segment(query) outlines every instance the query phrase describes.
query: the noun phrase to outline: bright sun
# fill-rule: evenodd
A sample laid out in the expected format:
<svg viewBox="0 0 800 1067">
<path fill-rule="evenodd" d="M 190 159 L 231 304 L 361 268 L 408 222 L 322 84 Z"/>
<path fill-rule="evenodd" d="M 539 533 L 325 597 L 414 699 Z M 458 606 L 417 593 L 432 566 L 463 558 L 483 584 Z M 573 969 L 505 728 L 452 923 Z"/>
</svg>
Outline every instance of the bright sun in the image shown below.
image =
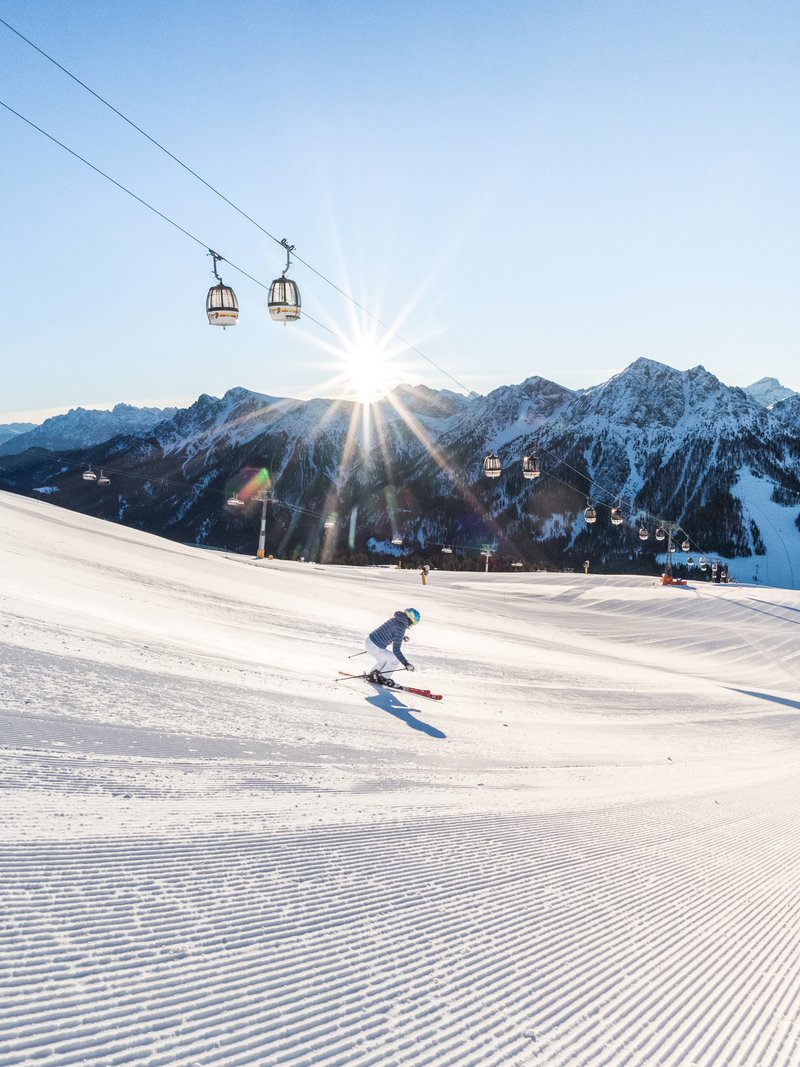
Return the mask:
<svg viewBox="0 0 800 1067">
<path fill-rule="evenodd" d="M 330 378 L 316 386 L 330 396 L 342 400 L 349 400 L 368 406 L 383 398 L 399 385 L 413 376 L 413 371 L 405 363 L 403 358 L 413 346 L 394 332 L 392 328 L 363 320 L 354 315 L 346 328 L 330 329 L 336 340 L 314 338 L 314 344 L 325 351 L 328 357 L 319 365 L 331 374 Z"/>
<path fill-rule="evenodd" d="M 375 329 L 354 329 L 349 337 L 342 333 L 338 335 L 339 344 L 324 344 L 333 357 L 326 365 L 335 372 L 329 384 L 337 396 L 369 405 L 385 396 L 404 379 L 403 375 L 409 372 L 401 365 L 400 357 L 408 348 L 407 344 L 392 336 L 378 336 Z"/>
<path fill-rule="evenodd" d="M 379 343 L 370 342 L 365 339 L 349 346 L 342 354 L 342 373 L 345 380 L 345 388 L 350 388 L 355 399 L 364 404 L 370 404 L 386 394 L 396 383 L 395 371 L 391 364 L 391 354 Z"/>
</svg>

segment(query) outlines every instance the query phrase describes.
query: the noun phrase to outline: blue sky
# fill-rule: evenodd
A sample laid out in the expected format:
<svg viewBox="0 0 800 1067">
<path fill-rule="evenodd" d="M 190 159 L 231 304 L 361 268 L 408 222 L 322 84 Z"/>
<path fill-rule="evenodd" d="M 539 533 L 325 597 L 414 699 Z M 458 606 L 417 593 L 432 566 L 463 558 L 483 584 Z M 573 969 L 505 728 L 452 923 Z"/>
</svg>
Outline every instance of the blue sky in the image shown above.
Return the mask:
<svg viewBox="0 0 800 1067">
<path fill-rule="evenodd" d="M 210 4 L 206 0 L 128 3 L 12 1 L 0 4 L 0 16 L 121 110 L 306 260 L 424 353 L 409 352 L 300 263 L 293 268 L 308 314 L 353 342 L 356 356 L 311 321 L 282 326 L 268 320 L 264 290 L 222 265 L 242 307 L 239 325 L 224 332 L 208 326 L 203 308 L 212 264 L 199 246 L 1 108 L 4 296 L 0 421 L 115 403 L 183 403 L 239 385 L 274 395 L 311 396 L 358 390 L 362 374 L 381 368 L 376 386 L 402 380 L 456 388 L 451 378 L 482 393 L 537 373 L 571 387 L 594 385 L 643 355 L 682 369 L 702 364 L 729 384 L 745 385 L 767 374 L 800 391 L 798 304 L 800 284 L 800 8 L 794 3 L 468 2 L 319 2 Z M 0 25 L 0 98 L 267 285 L 284 267 L 282 250 L 7 29 Z"/>
</svg>

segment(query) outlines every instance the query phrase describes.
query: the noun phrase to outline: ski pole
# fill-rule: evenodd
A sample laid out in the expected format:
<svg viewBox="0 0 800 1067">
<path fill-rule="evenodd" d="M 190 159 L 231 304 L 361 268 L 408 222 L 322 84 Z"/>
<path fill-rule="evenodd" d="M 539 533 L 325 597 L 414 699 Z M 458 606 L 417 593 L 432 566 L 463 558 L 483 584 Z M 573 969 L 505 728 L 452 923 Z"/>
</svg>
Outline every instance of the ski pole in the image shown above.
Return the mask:
<svg viewBox="0 0 800 1067">
<path fill-rule="evenodd" d="M 366 654 L 366 650 L 362 650 L 364 651 L 348 656 L 347 659 L 354 658 L 361 655 Z"/>
</svg>

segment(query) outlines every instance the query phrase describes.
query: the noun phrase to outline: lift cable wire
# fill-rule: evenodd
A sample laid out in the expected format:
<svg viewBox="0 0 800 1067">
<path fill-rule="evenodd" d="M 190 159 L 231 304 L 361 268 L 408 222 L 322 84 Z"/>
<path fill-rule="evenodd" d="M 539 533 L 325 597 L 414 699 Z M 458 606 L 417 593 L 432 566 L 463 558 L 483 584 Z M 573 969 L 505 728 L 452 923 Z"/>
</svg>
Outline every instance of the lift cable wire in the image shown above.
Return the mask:
<svg viewBox="0 0 800 1067">
<path fill-rule="evenodd" d="M 276 243 L 281 245 L 281 241 L 268 231 L 178 157 L 83 81 L 5 20 L 0 17 L 0 23 L 21 39 L 109 109 L 200 182 Z"/>
<path fill-rule="evenodd" d="M 108 174 L 6 103 L 0 99 L 0 105 L 62 149 L 108 181 L 207 251 L 210 246 L 117 180 Z M 260 280 L 227 258 L 219 257 L 233 269 L 263 289 L 269 291 L 270 285 Z M 346 344 L 346 340 L 337 332 L 305 312 L 303 316 L 316 325 L 330 333 Z"/>
<path fill-rule="evenodd" d="M 22 40 L 139 133 L 229 206 L 266 236 L 284 248 L 284 243 L 208 181 L 98 93 L 5 20 L 0 17 L 0 23 Z M 293 259 L 303 265 L 386 331 L 452 381 L 467 393 L 471 391 L 461 382 L 393 328 L 301 256 L 293 252 Z M 336 336 L 335 330 L 328 330 Z"/>
<path fill-rule="evenodd" d="M 156 482 L 169 488 L 192 491 L 197 483 L 181 482 L 163 476 L 141 475 L 126 469 L 96 463 L 88 465 L 89 469 L 97 468 L 107 474 L 147 483 Z M 41 446 L 33 446 L 30 451 L 38 453 L 43 459 L 47 458 L 77 471 L 87 469 L 87 464 L 64 458 Z M 268 498 L 269 503 L 299 513 L 325 520 L 329 518 L 328 514 L 290 503 L 274 496 L 269 491 Z M 230 499 L 231 493 L 221 490 L 203 489 L 200 495 L 218 496 L 226 500 Z M 144 505 L 134 505 L 139 507 Z"/>
<path fill-rule="evenodd" d="M 628 508 L 631 514 L 631 519 L 634 514 L 642 520 L 658 526 L 667 521 L 661 517 L 653 515 L 645 510 L 634 506 L 633 502 L 626 500 L 620 495 L 603 486 L 593 478 L 577 469 L 564 459 L 538 443 L 530 449 L 549 457 L 557 463 L 571 471 L 588 484 L 589 491 L 594 487 L 603 495 L 618 502 L 617 506 Z M 577 493 L 582 493 L 573 483 L 568 482 L 551 472 L 547 472 L 548 476 L 561 484 Z M 598 500 L 597 503 L 610 509 L 614 506 L 605 501 Z M 688 536 L 681 526 L 677 525 L 673 532 L 681 532 Z"/>
<path fill-rule="evenodd" d="M 126 193 L 202 247 L 207 250 L 207 245 L 194 235 L 122 184 L 39 126 L 6 103 L 0 99 L 0 104 L 11 113 L 58 146 Z M 250 278 L 257 284 L 262 285 L 256 278 Z M 233 269 L 242 270 L 231 263 Z"/>
<path fill-rule="evenodd" d="M 588 483 L 588 491 L 590 495 L 593 486 L 604 496 L 616 501 L 620 509 L 624 506 L 630 510 L 632 517 L 635 513 L 640 519 L 658 525 L 663 524 L 666 520 L 659 516 L 655 516 L 643 509 L 635 507 L 633 501 L 627 501 L 619 493 L 615 493 L 605 487 L 595 479 L 590 477 L 573 466 L 567 461 L 541 445 L 537 443 L 531 447 L 531 451 L 540 452 L 566 468 Z M 579 492 L 575 486 L 559 478 L 550 472 L 550 476 L 554 478 L 566 487 Z M 688 535 L 679 524 L 674 532 L 683 532 L 688 539 Z M 607 507 L 613 507 L 606 501 L 596 501 Z"/>
<path fill-rule="evenodd" d="M 640 509 L 635 509 L 631 503 L 623 499 L 619 495 L 615 496 L 572 466 L 557 456 L 541 446 L 537 446 L 537 451 L 552 457 L 557 462 L 566 466 L 585 480 L 589 480 L 592 485 L 596 485 L 602 492 L 607 493 L 617 500 L 620 508 L 624 507 L 629 508 L 631 513 L 635 513 L 639 518 L 656 526 L 662 525 L 668 521 Z M 568 482 L 551 471 L 542 472 L 544 480 L 548 478 L 577 493 L 581 493 L 572 482 Z M 680 525 L 676 524 L 673 527 L 673 534 L 683 533 L 685 538 L 691 541 L 696 552 L 702 552 Z M 604 502 L 598 501 L 603 506 L 611 509 L 612 505 Z"/>
</svg>

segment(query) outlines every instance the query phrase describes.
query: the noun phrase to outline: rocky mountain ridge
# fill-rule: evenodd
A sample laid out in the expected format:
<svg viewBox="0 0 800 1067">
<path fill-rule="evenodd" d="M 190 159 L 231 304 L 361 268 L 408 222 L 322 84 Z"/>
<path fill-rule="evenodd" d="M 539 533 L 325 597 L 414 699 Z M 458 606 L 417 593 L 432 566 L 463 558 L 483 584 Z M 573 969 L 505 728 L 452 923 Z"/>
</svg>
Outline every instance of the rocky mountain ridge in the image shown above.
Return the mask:
<svg viewBox="0 0 800 1067">
<path fill-rule="evenodd" d="M 38 425 L 28 424 L 24 431 L 10 435 L 0 442 L 0 456 L 19 454 L 31 448 L 43 448 L 49 450 L 63 450 L 84 448 L 101 443 L 121 434 L 145 432 L 164 419 L 173 415 L 178 410 L 174 408 L 140 407 L 120 403 L 110 410 L 75 408 L 64 414 L 50 417 Z"/>
<path fill-rule="evenodd" d="M 594 569 L 658 572 L 663 563 L 651 534 L 658 520 L 677 521 L 691 538 L 692 550 L 759 567 L 760 580 L 800 587 L 800 395 L 794 393 L 768 407 L 742 389 L 726 386 L 701 366 L 684 372 L 642 358 L 606 382 L 576 392 L 535 375 L 482 396 L 403 386 L 369 409 L 352 402 L 279 398 L 236 387 L 220 398 L 205 396 L 145 429 L 120 435 L 101 445 L 43 458 L 30 453 L 4 458 L 0 485 L 21 492 L 49 491 L 51 500 L 185 541 L 252 552 L 257 530 L 253 507 L 232 509 L 225 505 L 231 495 L 252 496 L 252 485 L 271 490 L 268 543 L 277 554 L 351 562 L 374 560 L 383 552 L 405 553 L 409 560 L 433 556 L 443 565 L 472 565 L 482 544 L 494 544 L 497 565 L 514 560 L 530 566 L 580 566 L 588 558 Z M 79 479 L 80 466 L 92 463 L 112 472 L 112 487 L 104 493 Z M 535 451 L 543 474 L 531 482 L 522 477 L 520 457 Z M 495 481 L 482 477 L 483 458 L 496 452 L 505 469 Z M 599 511 L 598 523 L 587 527 L 582 513 L 590 501 Z M 608 522 L 611 507 L 620 507 L 626 521 L 620 528 Z M 637 537 L 641 524 L 651 531 L 646 544 Z M 439 556 L 442 546 L 456 548 L 448 557 Z"/>
<path fill-rule="evenodd" d="M 37 424 L 24 422 L 15 422 L 11 423 L 0 424 L 0 445 L 10 440 L 14 439 L 27 432 L 34 429 Z"/>
</svg>

